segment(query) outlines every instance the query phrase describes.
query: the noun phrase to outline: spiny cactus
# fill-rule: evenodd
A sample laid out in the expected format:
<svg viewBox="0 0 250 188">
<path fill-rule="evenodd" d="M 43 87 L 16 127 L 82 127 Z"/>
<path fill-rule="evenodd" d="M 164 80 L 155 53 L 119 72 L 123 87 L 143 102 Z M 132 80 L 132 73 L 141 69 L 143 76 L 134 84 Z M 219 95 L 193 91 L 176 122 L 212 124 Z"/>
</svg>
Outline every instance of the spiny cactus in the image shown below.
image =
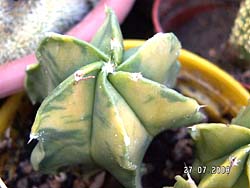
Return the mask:
<svg viewBox="0 0 250 188">
<path fill-rule="evenodd" d="M 36 54 L 39 62 L 27 68 L 26 88 L 30 97 L 33 102 L 44 100 L 37 113 L 30 135 L 31 140 L 35 138 L 38 139 L 38 143 L 32 153 L 31 161 L 35 169 L 47 172 L 54 172 L 61 167 L 74 164 L 82 164 L 86 170 L 105 169 L 115 176 L 126 188 L 141 188 L 140 177 L 140 166 L 145 152 L 152 138 L 162 131 L 170 128 L 184 126 L 201 120 L 203 116 L 199 111 L 200 106 L 195 100 L 188 98 L 169 88 L 164 85 L 174 83 L 179 66 L 177 59 L 181 45 L 173 34 L 157 34 L 140 47 L 124 52 L 122 35 L 115 15 L 112 10 L 107 9 L 107 19 L 95 36 L 91 44 L 66 36 L 51 34 L 41 42 Z"/>
<path fill-rule="evenodd" d="M 235 48 L 239 50 L 240 56 L 241 59 L 245 59 L 249 61 L 250 59 L 250 14 L 250 0 L 244 0 L 246 1 L 242 1 L 238 14 L 235 20 L 235 21 L 230 37 L 229 41 Z"/>
</svg>

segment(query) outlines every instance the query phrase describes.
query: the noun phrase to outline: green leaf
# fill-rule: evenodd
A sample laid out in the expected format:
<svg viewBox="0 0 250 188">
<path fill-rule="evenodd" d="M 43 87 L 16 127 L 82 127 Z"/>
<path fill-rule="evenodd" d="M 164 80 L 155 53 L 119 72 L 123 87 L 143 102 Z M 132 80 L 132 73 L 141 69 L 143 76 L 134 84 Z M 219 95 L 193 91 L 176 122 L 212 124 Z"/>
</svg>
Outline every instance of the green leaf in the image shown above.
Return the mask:
<svg viewBox="0 0 250 188">
<path fill-rule="evenodd" d="M 105 73 L 102 71 L 99 75 L 97 80 L 95 100 L 93 126 L 91 144 L 92 142 L 92 154 L 94 161 L 107 170 L 114 176 L 126 187 L 131 188 L 135 188 L 140 186 L 140 166 L 145 152 L 152 138 L 147 132 L 132 110 L 119 94 L 108 81 Z"/>
<path fill-rule="evenodd" d="M 72 75 L 64 81 L 57 87 L 55 89 L 52 94 L 45 99 L 38 110 L 31 132 L 31 138 L 36 138 L 40 141 L 33 151 L 31 158 L 32 164 L 36 170 L 38 169 L 47 172 L 53 171 L 62 166 L 76 164 L 84 164 L 84 166 L 91 167 L 95 166 L 92 160 L 90 152 L 90 145 L 93 103 L 94 98 L 93 94 L 95 87 L 95 79 L 91 78 L 86 80 L 75 81 L 74 75 Z M 85 76 L 94 76 L 97 74 L 97 70 L 101 68 L 102 64 L 100 61 L 86 66 L 81 69 Z"/>
<path fill-rule="evenodd" d="M 235 117 L 232 121 L 232 124 L 234 124 L 246 127 L 246 128 L 250 128 L 250 101 L 247 106 L 242 108 L 241 110 L 236 117 L 236 119 Z"/>
<path fill-rule="evenodd" d="M 83 41 L 78 40 L 72 37 L 56 34 L 50 34 L 42 41 L 36 53 L 36 56 L 39 62 L 40 63 L 28 67 L 27 72 L 27 76 L 25 85 L 28 92 L 29 96 L 33 103 L 37 102 L 41 102 L 45 97 L 51 93 L 54 88 L 75 71 L 80 68 L 91 63 L 95 62 L 99 60 L 107 61 L 109 58 L 93 46 Z"/>
<path fill-rule="evenodd" d="M 168 84 L 168 79 L 169 79 L 168 75 L 173 68 L 177 62 L 176 62 L 181 46 L 178 40 L 173 33 L 158 33 L 153 37 L 145 42 L 137 51 L 136 53 L 129 58 L 116 69 L 119 71 L 124 71 L 133 73 L 134 72 L 142 72 L 143 76 L 154 81 L 164 84 Z"/>
<path fill-rule="evenodd" d="M 175 127 L 186 126 L 190 125 L 192 123 L 196 123 L 201 121 L 203 117 L 198 111 L 199 107 L 198 103 L 194 100 L 190 98 L 184 96 L 173 90 L 168 88 L 165 86 L 158 83 L 142 77 L 142 75 L 138 73 L 129 73 L 120 71 L 113 74 L 109 76 L 110 81 L 136 114 L 147 130 L 151 135 L 156 135 L 160 132 L 167 129 Z"/>
<path fill-rule="evenodd" d="M 91 42 L 91 43 L 102 51 L 109 57 L 110 57 L 112 61 L 118 65 L 122 62 L 123 57 L 123 49 L 124 51 L 123 43 L 123 39 L 118 20 L 117 19 L 114 12 L 109 8 L 107 6 L 106 10 L 106 14 L 107 14 L 105 21 L 93 38 Z"/>
</svg>

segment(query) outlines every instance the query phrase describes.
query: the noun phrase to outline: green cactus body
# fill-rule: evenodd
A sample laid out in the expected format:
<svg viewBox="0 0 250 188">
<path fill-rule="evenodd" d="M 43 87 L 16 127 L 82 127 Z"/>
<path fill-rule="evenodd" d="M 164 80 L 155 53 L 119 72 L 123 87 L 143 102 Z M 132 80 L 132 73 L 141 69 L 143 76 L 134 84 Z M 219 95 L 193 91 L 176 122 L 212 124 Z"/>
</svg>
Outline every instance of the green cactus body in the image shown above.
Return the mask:
<svg viewBox="0 0 250 188">
<path fill-rule="evenodd" d="M 197 170 L 193 172 L 193 176 L 201 179 L 198 188 L 227 188 L 250 187 L 250 136 L 249 122 L 248 120 L 250 116 L 250 105 L 246 106 L 242 110 L 236 118 L 232 120 L 232 124 L 228 125 L 215 123 L 209 124 L 200 124 L 196 125 L 191 128 L 190 133 L 195 143 L 196 148 L 196 152 L 197 158 L 195 163 L 193 169 L 197 169 L 197 167 L 202 166 L 206 166 L 206 172 L 201 174 L 197 174 Z"/>
<path fill-rule="evenodd" d="M 81 41 L 69 36 L 64 36 L 54 33 L 50 33 L 41 43 L 36 53 L 36 56 L 39 63 L 29 66 L 28 66 L 27 70 L 26 89 L 32 102 L 40 102 L 47 96 L 51 93 L 54 88 L 70 75 L 80 68 L 87 64 L 95 62 L 99 60 L 108 61 L 108 56 L 107 56 L 95 47 L 83 41 Z"/>
<path fill-rule="evenodd" d="M 249 107 L 243 107 L 237 116 L 238 117 L 236 117 L 232 120 L 232 124 L 235 124 L 240 125 L 244 127 L 250 128 L 250 109 Z M 250 104 L 249 102 L 248 106 L 250 105 Z"/>
<path fill-rule="evenodd" d="M 127 188 L 141 188 L 140 177 L 140 168 L 144 154 L 153 137 L 162 131 L 170 128 L 188 125 L 201 120 L 203 116 L 199 111 L 199 105 L 195 100 L 186 97 L 163 85 L 163 83 L 174 84 L 175 78 L 166 75 L 176 75 L 179 65 L 176 60 L 181 45 L 173 34 L 157 34 L 140 47 L 124 53 L 121 33 L 117 20 L 113 12 L 108 8 L 106 21 L 94 38 L 91 44 L 79 41 L 70 37 L 52 34 L 43 40 L 37 53 L 39 63 L 27 69 L 26 87 L 30 97 L 34 102 L 44 100 L 38 111 L 30 134 L 31 139 L 37 138 L 39 142 L 32 153 L 31 160 L 35 169 L 47 172 L 53 172 L 61 167 L 74 164 L 82 164 L 87 169 L 106 169 L 112 174 Z"/>
<path fill-rule="evenodd" d="M 235 48 L 239 50 L 240 56 L 241 59 L 245 59 L 249 61 L 250 59 L 250 42 L 249 44 L 250 36 L 250 0 L 246 0 L 242 1 L 238 14 L 235 20 L 235 21 L 230 37 L 229 41 Z"/>
<path fill-rule="evenodd" d="M 90 135 L 92 120 L 92 115 L 94 99 L 93 93 L 95 88 L 95 79 L 89 79 L 75 84 L 74 76 L 72 75 L 66 79 L 63 83 L 59 85 L 53 93 L 47 97 L 40 107 L 37 113 L 36 118 L 31 131 L 31 138 L 41 137 L 40 141 L 35 149 L 34 148 L 32 159 L 31 157 L 32 163 L 35 169 L 42 169 L 46 172 L 48 172 L 62 166 L 62 163 L 70 164 L 73 163 L 82 163 L 86 166 L 89 164 L 93 164 L 90 154 L 90 136 L 82 136 L 85 135 Z M 86 66 L 82 69 L 87 75 L 96 75 L 98 70 L 102 67 L 103 62 L 96 62 L 98 63 L 93 63 Z M 66 153 L 70 153 L 70 155 L 65 155 Z M 79 100 L 79 96 L 81 96 L 81 100 Z M 62 161 L 61 156 L 64 156 Z"/>
<path fill-rule="evenodd" d="M 175 183 L 174 187 L 171 188 L 197 188 L 196 184 L 195 183 L 191 178 L 189 175 L 188 180 L 186 180 L 180 176 L 176 176 L 175 178 L 177 182 Z M 168 188 L 167 186 L 166 188 Z"/>
</svg>

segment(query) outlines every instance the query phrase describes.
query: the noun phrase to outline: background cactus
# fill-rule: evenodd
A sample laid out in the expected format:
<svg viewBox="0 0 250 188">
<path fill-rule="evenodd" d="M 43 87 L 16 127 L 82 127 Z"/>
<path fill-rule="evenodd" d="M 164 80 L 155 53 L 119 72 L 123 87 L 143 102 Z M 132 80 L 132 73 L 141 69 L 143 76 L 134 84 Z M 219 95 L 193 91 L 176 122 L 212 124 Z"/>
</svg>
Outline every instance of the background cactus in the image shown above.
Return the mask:
<svg viewBox="0 0 250 188">
<path fill-rule="evenodd" d="M 39 62 L 27 69 L 26 87 L 31 100 L 35 102 L 44 100 L 37 113 L 30 135 L 31 140 L 38 139 L 38 143 L 32 153 L 31 160 L 35 169 L 47 172 L 54 172 L 59 168 L 67 165 L 80 164 L 87 170 L 104 168 L 112 174 L 126 187 L 141 187 L 140 180 L 140 166 L 145 152 L 152 138 L 162 131 L 170 128 L 184 126 L 200 121 L 203 117 L 199 111 L 200 107 L 196 101 L 186 97 L 162 84 L 170 85 L 174 83 L 179 66 L 177 59 L 181 45 L 173 34 L 157 34 L 140 47 L 124 52 L 121 32 L 115 14 L 107 8 L 107 19 L 95 36 L 91 44 L 66 36 L 51 34 L 43 40 L 36 54 Z"/>
<path fill-rule="evenodd" d="M 201 188 L 216 188 L 221 187 L 225 188 L 250 187 L 250 176 L 249 172 L 250 166 L 249 158 L 250 146 L 250 125 L 249 121 L 250 113 L 250 105 L 249 105 L 242 110 L 235 119 L 233 119 L 230 125 L 216 123 L 206 124 L 199 124 L 194 126 L 190 128 L 190 133 L 195 143 L 196 148 L 196 152 L 197 158 L 194 164 L 192 172 L 194 177 L 201 180 L 198 187 Z M 203 169 L 202 171 L 198 172 L 198 168 Z"/>
<path fill-rule="evenodd" d="M 180 176 L 176 176 L 176 181 L 174 187 L 164 187 L 167 188 L 227 188 L 249 187 L 250 183 L 250 176 L 249 172 L 250 166 L 249 157 L 250 147 L 249 138 L 250 132 L 249 128 L 250 126 L 250 102 L 248 106 L 243 108 L 236 117 L 232 120 L 231 125 L 210 123 L 211 124 L 200 124 L 190 127 L 190 133 L 196 145 L 196 153 L 197 157 L 192 167 L 187 170 L 188 181 Z M 197 181 L 201 181 L 197 187 L 189 173 L 190 171 Z"/>
<path fill-rule="evenodd" d="M 238 51 L 240 55 L 239 56 L 240 59 L 244 59 L 248 61 L 250 60 L 250 42 L 249 44 L 250 36 L 250 0 L 246 0 L 241 2 L 241 5 L 236 18 L 235 21 L 230 37 L 229 41 Z"/>
</svg>

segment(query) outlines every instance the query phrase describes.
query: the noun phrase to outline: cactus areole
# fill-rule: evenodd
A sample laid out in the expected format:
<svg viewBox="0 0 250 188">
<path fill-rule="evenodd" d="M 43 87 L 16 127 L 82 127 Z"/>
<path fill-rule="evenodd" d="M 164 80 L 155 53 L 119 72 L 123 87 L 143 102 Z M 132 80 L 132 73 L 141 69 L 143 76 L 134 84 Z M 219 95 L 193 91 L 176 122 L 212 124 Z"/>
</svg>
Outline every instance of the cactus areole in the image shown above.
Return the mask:
<svg viewBox="0 0 250 188">
<path fill-rule="evenodd" d="M 71 37 L 54 34 L 49 34 L 41 43 L 36 54 L 38 63 L 27 68 L 26 89 L 30 98 L 34 103 L 43 101 L 37 113 L 30 135 L 30 140 L 38 138 L 38 143 L 32 152 L 31 161 L 35 169 L 48 173 L 54 172 L 64 166 L 80 164 L 87 170 L 93 169 L 104 169 L 108 171 L 120 181 L 126 188 L 141 188 L 140 177 L 140 167 L 145 152 L 152 138 L 162 131 L 170 128 L 183 126 L 200 121 L 203 117 L 199 110 L 199 104 L 194 100 L 184 96 L 169 88 L 174 84 L 179 68 L 177 59 L 181 45 L 175 36 L 171 33 L 165 34 L 161 33 L 157 34 L 140 47 L 124 51 L 122 36 L 117 19 L 112 10 L 107 8 L 107 16 L 105 21 L 90 43 L 84 42 Z"/>
</svg>

